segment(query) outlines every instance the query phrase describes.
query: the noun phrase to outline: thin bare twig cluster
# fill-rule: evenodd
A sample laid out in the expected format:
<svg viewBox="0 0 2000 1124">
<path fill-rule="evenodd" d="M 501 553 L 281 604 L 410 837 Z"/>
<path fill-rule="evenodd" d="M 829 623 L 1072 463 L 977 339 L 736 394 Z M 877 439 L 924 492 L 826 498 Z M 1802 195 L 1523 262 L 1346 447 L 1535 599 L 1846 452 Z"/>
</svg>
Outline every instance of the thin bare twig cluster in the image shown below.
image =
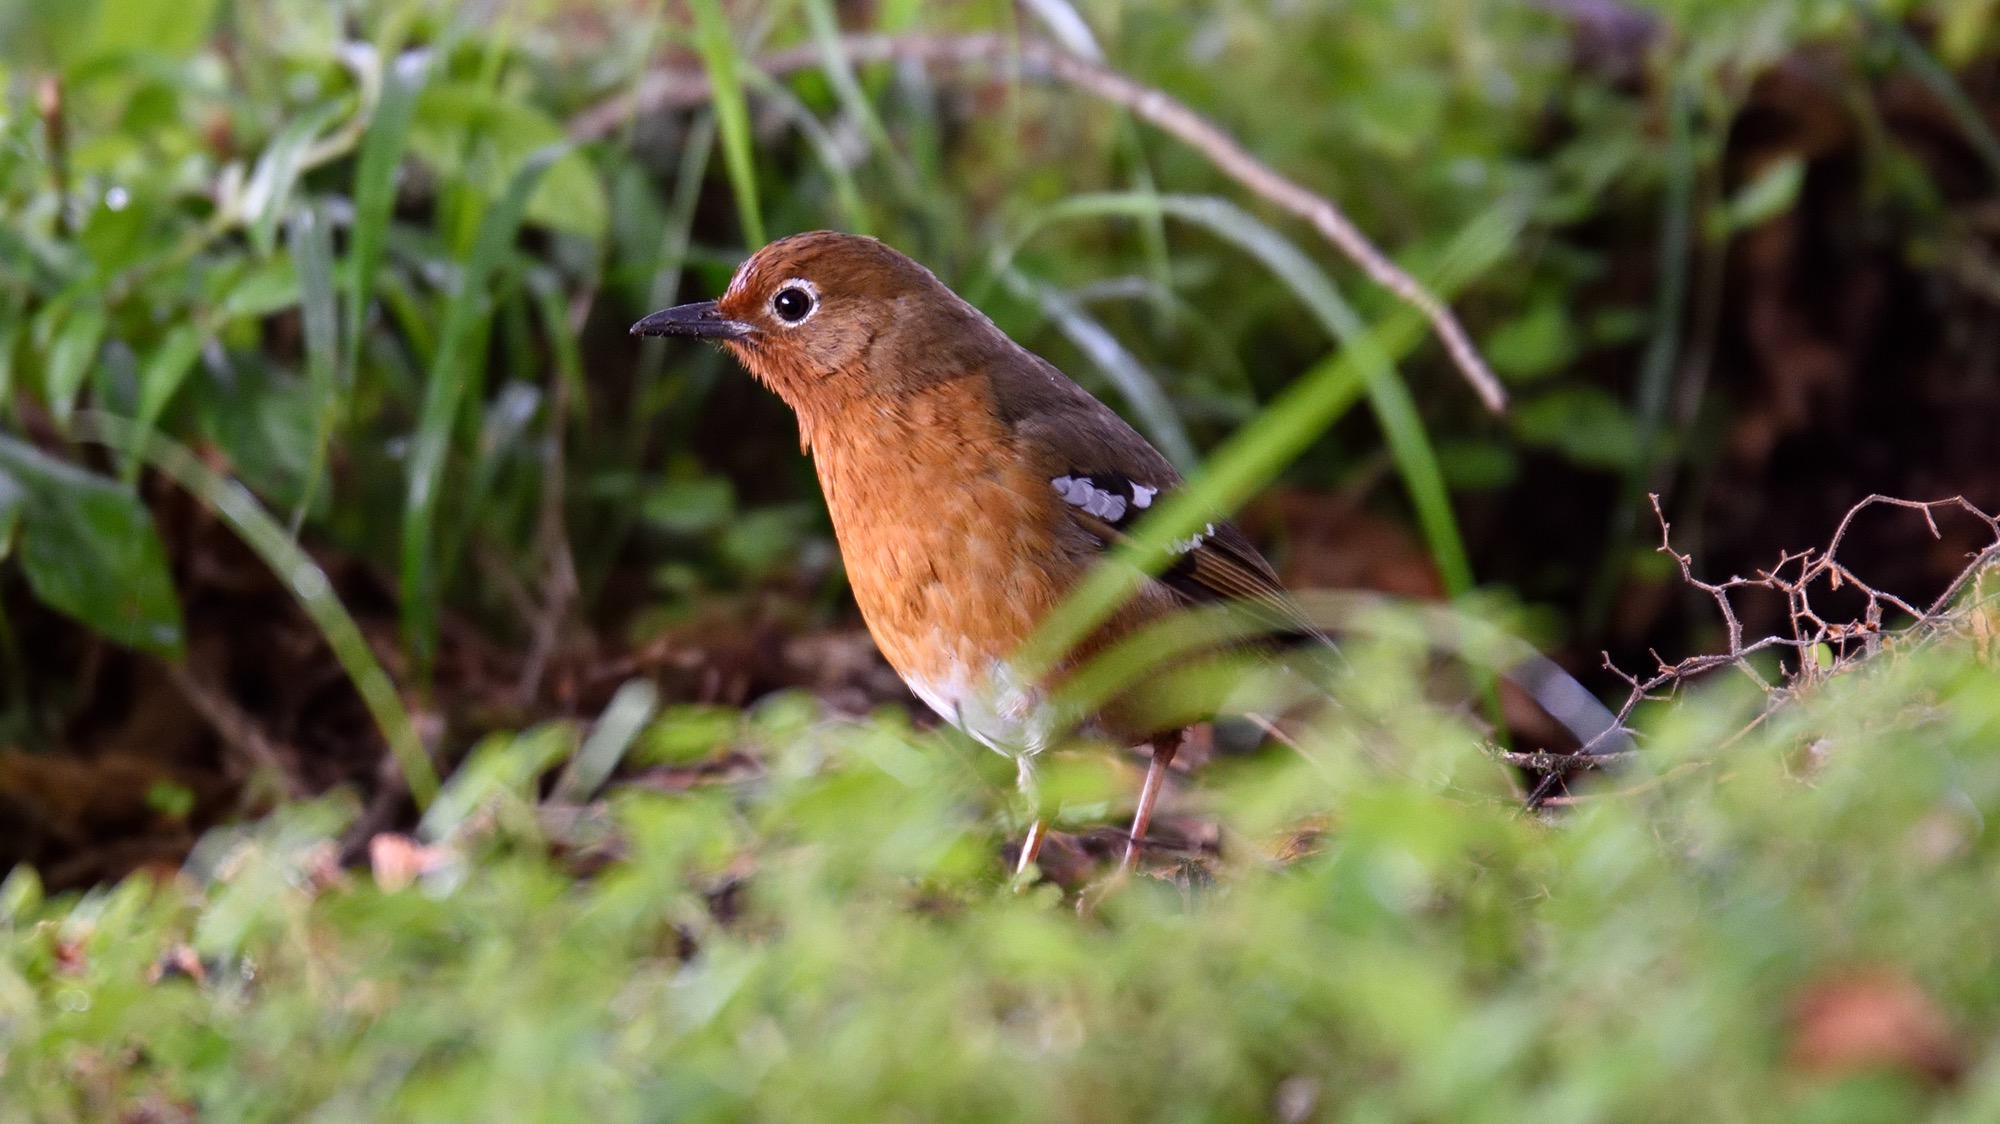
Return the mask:
<svg viewBox="0 0 2000 1124">
<path fill-rule="evenodd" d="M 1754 728 L 1786 700 L 1859 662 L 1908 644 L 1956 635 L 1968 636 L 1989 659 L 1999 630 L 1987 609 L 2000 590 L 1987 588 L 1988 578 L 2000 571 L 2000 519 L 1959 496 L 1933 501 L 1911 501 L 1877 494 L 1861 500 L 1846 512 L 1826 547 L 1783 553 L 1771 569 L 1712 583 L 1696 576 L 1691 555 L 1673 549 L 1670 526 L 1655 494 L 1650 499 L 1662 533 L 1658 551 L 1674 558 L 1683 582 L 1711 598 L 1725 626 L 1726 650 L 1668 661 L 1654 652 L 1655 669 L 1646 674 L 1627 673 L 1605 657 L 1605 667 L 1628 684 L 1629 694 L 1616 715 L 1622 728 L 1640 703 L 1669 699 L 1686 681 L 1730 667 L 1751 679 L 1765 695 L 1765 707 L 1736 737 Z M 1941 511 L 1962 513 L 1984 525 L 1991 538 L 1937 597 L 1921 606 L 1866 582 L 1838 557 L 1860 513 L 1877 506 L 1919 512 L 1933 538 L 1943 539 L 1936 518 Z M 1734 595 L 1753 590 L 1776 594 L 1785 601 L 1787 629 L 1754 639 L 1747 638 Z M 1602 765 L 1610 755 L 1598 757 L 1515 754 L 1521 767 L 1551 770 L 1536 791 L 1545 798 L 1566 771 Z M 1830 617 L 1815 601 L 1840 591 L 1863 600 L 1858 616 Z M 1752 657 L 1771 651 L 1786 653 L 1775 670 Z M 1556 796 L 1535 803 L 1557 804 L 1567 800 Z"/>
</svg>

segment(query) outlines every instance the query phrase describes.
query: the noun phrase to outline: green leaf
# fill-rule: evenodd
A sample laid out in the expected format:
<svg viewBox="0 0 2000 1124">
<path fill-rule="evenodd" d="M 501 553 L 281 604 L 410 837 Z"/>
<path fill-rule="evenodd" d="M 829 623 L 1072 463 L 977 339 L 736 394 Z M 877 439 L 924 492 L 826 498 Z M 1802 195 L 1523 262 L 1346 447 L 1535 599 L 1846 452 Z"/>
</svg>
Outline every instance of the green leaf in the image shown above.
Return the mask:
<svg viewBox="0 0 2000 1124">
<path fill-rule="evenodd" d="M 713 103 L 723 143 L 725 163 L 735 196 L 744 235 L 750 246 L 762 246 L 767 240 L 759 203 L 752 134 L 747 102 L 739 73 L 738 51 L 732 37 L 729 22 L 718 0 L 691 0 L 696 22 L 696 45 L 710 78 Z"/>
<path fill-rule="evenodd" d="M 560 123 L 544 110 L 472 81 L 433 83 L 418 99 L 409 146 L 443 178 L 466 181 L 487 199 L 531 160 L 566 138 Z M 525 221 L 597 240 L 607 227 L 608 202 L 596 172 L 580 153 L 566 150 L 546 167 L 526 206 Z"/>
<path fill-rule="evenodd" d="M 726 744 L 739 732 L 743 717 L 736 709 L 710 705 L 684 704 L 665 709 L 657 720 L 643 732 L 632 752 L 635 761 L 644 765 L 681 764 L 709 756 Z"/>
<path fill-rule="evenodd" d="M 1514 429 L 1524 442 L 1557 450 L 1573 461 L 1585 466 L 1623 471 L 1643 462 L 1637 421 L 1611 394 L 1597 387 L 1578 387 L 1559 390 L 1519 404 L 1512 415 Z"/>
<path fill-rule="evenodd" d="M 608 223 L 608 204 L 603 185 L 591 163 L 580 152 L 570 151 L 557 158 L 548 168 L 529 200 L 524 218 L 528 224 L 577 235 L 593 242 L 603 239 Z M 544 144 L 554 144 L 563 139 L 559 131 Z"/>
<path fill-rule="evenodd" d="M 25 862 L 15 866 L 0 884 L 0 921 L 13 925 L 29 917 L 31 913 L 43 900 L 42 886 L 34 867 Z"/>
<path fill-rule="evenodd" d="M 138 463 L 137 453 L 145 444 L 166 408 L 186 380 L 200 354 L 205 338 L 203 331 L 194 323 L 183 323 L 173 328 L 145 362 L 140 375 L 140 397 L 134 425 L 134 443 L 128 451 L 131 457 L 128 481 L 136 475 Z"/>
<path fill-rule="evenodd" d="M 58 424 L 66 426 L 74 412 L 78 396 L 92 364 L 95 360 L 107 329 L 106 314 L 102 307 L 91 301 L 70 308 L 51 344 L 45 368 L 44 392 L 48 405 Z"/>
<path fill-rule="evenodd" d="M 1751 229 L 1791 209 L 1795 204 L 1804 181 L 1806 168 L 1803 158 L 1791 154 L 1768 167 L 1741 188 L 1729 199 L 1723 212 L 1728 232 L 1739 232 Z"/>
<path fill-rule="evenodd" d="M 731 520 L 724 531 L 721 547 L 723 555 L 732 566 L 754 581 L 770 575 L 795 556 L 812 517 L 812 509 L 802 505 L 785 505 L 747 511 Z"/>
<path fill-rule="evenodd" d="M 420 835 L 438 841 L 449 836 L 479 809 L 498 799 L 531 800 L 535 781 L 574 748 L 574 730 L 566 723 L 548 723 L 517 734 L 493 734 L 476 746 L 427 810 L 419 825 Z"/>
<path fill-rule="evenodd" d="M 1567 313 L 1563 292 L 1551 292 L 1531 305 L 1523 314 L 1499 327 L 1489 339 L 1484 351 L 1494 370 L 1516 381 L 1527 381 L 1557 372 L 1574 361 L 1577 353 L 1577 332 Z"/>
<path fill-rule="evenodd" d="M 214 21 L 216 0 L 99 0 L 98 14 L 91 46 L 96 53 L 150 52 L 178 57 L 187 55 L 200 46 Z"/>
<path fill-rule="evenodd" d="M 144 799 L 148 808 L 171 820 L 185 820 L 195 808 L 196 796 L 193 790 L 181 784 L 165 780 L 157 781 L 147 789 Z"/>
<path fill-rule="evenodd" d="M 14 388 L 14 376 L 16 368 L 16 354 L 19 340 L 22 334 L 22 320 L 10 309 L 0 309 L 0 316 L 7 317 L 0 321 L 0 402 L 11 401 Z"/>
<path fill-rule="evenodd" d="M 726 477 L 705 476 L 689 479 L 663 481 L 647 491 L 641 505 L 641 515 L 648 523 L 668 531 L 681 534 L 698 534 L 723 526 L 734 513 L 735 505 L 732 483 Z"/>
<path fill-rule="evenodd" d="M 1435 141 L 1449 107 L 1450 91 L 1445 80 L 1431 70 L 1414 67 L 1383 76 L 1383 80 L 1354 88 L 1347 111 L 1362 142 L 1396 160 L 1408 159 Z"/>
<path fill-rule="evenodd" d="M 278 256 L 259 264 L 236 278 L 218 304 L 218 310 L 225 319 L 258 319 L 295 306 L 300 302 L 299 280 L 295 266 L 289 256 Z"/>
<path fill-rule="evenodd" d="M 278 505 L 302 505 L 312 456 L 312 445 L 317 418 L 312 391 L 306 381 L 273 367 L 259 355 L 242 355 L 232 366 L 227 393 L 203 393 L 197 399 L 202 434 L 226 454 L 235 473 L 254 489 Z"/>
<path fill-rule="evenodd" d="M 17 542 L 17 535 L 26 499 L 26 492 L 13 476 L 0 471 L 0 561 L 11 558 Z"/>
<path fill-rule="evenodd" d="M 0 437 L 0 468 L 19 491 L 22 528 L 19 555 L 24 572 L 37 598 L 121 645 L 178 656 L 185 642 L 181 610 L 168 570 L 165 553 L 149 512 L 131 489 L 58 460 L 16 439 Z"/>
<path fill-rule="evenodd" d="M 1974 0 L 1943 5 L 1936 37 L 1936 48 L 1942 62 L 1954 70 L 1961 70 L 1975 58 L 1989 40 L 1998 11 L 1992 0 Z"/>
<path fill-rule="evenodd" d="M 1456 491 L 1494 490 L 1510 486 L 1519 474 L 1519 460 L 1514 449 L 1505 442 L 1495 440 L 1463 439 L 1441 443 L 1438 450 L 1440 466 L 1448 483 Z"/>
</svg>

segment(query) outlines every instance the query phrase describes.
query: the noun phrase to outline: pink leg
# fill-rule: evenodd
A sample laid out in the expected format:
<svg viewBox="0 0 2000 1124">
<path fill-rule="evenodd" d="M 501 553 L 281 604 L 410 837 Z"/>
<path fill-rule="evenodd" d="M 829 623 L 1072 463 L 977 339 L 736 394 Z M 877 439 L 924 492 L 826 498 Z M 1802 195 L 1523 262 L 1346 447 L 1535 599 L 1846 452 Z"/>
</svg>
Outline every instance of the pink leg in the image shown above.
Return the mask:
<svg viewBox="0 0 2000 1124">
<path fill-rule="evenodd" d="M 1135 867 L 1141 845 L 1149 827 L 1152 814 L 1169 767 L 1179 748 L 1183 735 L 1182 730 L 1156 736 L 1152 742 L 1152 756 L 1140 795 L 1126 850 L 1120 865 L 1120 876 L 1128 873 Z"/>
</svg>

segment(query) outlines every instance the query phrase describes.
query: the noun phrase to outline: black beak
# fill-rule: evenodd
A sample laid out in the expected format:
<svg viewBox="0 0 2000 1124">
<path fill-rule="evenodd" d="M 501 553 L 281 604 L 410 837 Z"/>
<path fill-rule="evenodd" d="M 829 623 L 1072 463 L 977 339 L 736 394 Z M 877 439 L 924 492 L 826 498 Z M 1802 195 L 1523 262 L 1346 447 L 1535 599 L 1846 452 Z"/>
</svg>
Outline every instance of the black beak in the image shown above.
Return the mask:
<svg viewBox="0 0 2000 1124">
<path fill-rule="evenodd" d="M 628 329 L 634 336 L 680 336 L 714 340 L 742 339 L 753 331 L 752 324 L 724 317 L 713 300 L 676 306 L 647 316 Z"/>
</svg>

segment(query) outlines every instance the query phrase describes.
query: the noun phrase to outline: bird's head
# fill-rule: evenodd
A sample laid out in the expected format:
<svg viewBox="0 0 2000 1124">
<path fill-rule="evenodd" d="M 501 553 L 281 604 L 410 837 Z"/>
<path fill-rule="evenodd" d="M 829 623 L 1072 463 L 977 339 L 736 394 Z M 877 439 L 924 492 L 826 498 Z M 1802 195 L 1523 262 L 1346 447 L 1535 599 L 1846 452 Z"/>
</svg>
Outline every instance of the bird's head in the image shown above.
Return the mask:
<svg viewBox="0 0 2000 1124">
<path fill-rule="evenodd" d="M 921 265 L 873 238 L 818 230 L 783 238 L 756 252 L 740 267 L 721 298 L 673 307 L 645 317 L 630 329 L 633 335 L 694 337 L 719 342 L 805 419 L 863 396 L 898 393 L 981 369 L 996 347 L 1006 346 L 1004 335 Z"/>
</svg>

